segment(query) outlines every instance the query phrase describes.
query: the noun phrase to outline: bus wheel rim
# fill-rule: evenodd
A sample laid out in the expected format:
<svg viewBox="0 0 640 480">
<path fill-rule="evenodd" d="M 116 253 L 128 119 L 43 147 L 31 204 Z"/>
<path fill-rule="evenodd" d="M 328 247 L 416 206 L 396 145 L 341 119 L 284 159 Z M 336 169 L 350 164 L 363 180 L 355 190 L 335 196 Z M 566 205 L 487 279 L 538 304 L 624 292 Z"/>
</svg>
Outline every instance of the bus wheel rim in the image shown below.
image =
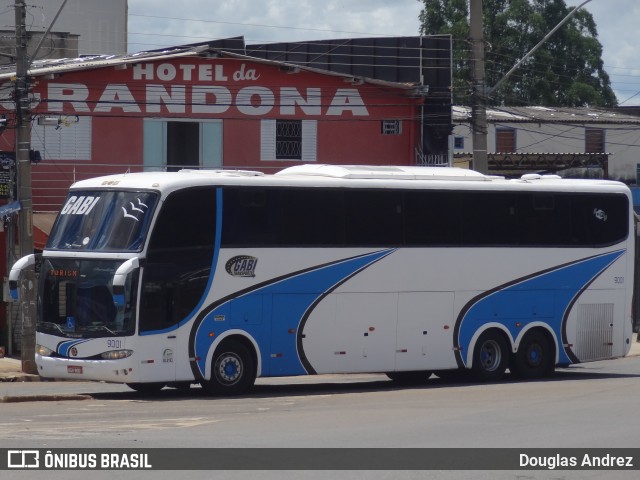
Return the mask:
<svg viewBox="0 0 640 480">
<path fill-rule="evenodd" d="M 229 354 L 225 355 L 222 355 L 216 365 L 216 374 L 219 379 L 226 384 L 232 384 L 237 382 L 241 378 L 243 369 L 241 360 L 235 354 Z"/>
<path fill-rule="evenodd" d="M 490 340 L 483 343 L 480 352 L 480 360 L 482 367 L 485 371 L 493 371 L 497 369 L 500 364 L 502 354 L 501 349 L 498 343 L 494 340 Z"/>
<path fill-rule="evenodd" d="M 530 366 L 535 367 L 539 366 L 541 363 L 543 358 L 541 346 L 537 344 L 533 344 L 528 348 L 527 353 L 527 361 Z"/>
</svg>

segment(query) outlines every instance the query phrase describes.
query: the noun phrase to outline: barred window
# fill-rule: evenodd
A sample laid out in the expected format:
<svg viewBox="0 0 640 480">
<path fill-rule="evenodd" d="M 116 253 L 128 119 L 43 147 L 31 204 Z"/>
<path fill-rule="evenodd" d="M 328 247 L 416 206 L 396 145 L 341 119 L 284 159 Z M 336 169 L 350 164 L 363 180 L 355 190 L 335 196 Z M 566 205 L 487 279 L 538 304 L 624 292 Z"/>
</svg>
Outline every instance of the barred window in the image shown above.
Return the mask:
<svg viewBox="0 0 640 480">
<path fill-rule="evenodd" d="M 291 160 L 300 160 L 302 157 L 302 124 L 301 120 L 276 120 L 276 159 Z"/>
<path fill-rule="evenodd" d="M 382 120 L 381 127 L 381 131 L 382 135 L 400 135 L 402 132 L 402 120 Z"/>
</svg>

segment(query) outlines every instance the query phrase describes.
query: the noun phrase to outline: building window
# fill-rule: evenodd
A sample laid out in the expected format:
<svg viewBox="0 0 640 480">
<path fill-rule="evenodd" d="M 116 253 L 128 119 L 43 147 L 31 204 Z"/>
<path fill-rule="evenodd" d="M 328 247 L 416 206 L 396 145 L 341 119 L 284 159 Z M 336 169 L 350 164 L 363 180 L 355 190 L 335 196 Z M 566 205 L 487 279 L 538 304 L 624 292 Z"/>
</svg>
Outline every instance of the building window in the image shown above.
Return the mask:
<svg viewBox="0 0 640 480">
<path fill-rule="evenodd" d="M 496 127 L 496 146 L 495 150 L 497 154 L 499 152 L 503 153 L 514 152 L 516 151 L 516 129 L 512 128 L 504 127 Z"/>
<path fill-rule="evenodd" d="M 585 128 L 585 153 L 605 153 L 605 130 L 597 128 Z"/>
<path fill-rule="evenodd" d="M 464 137 L 463 137 L 458 136 L 454 137 L 454 148 L 457 149 L 464 149 Z"/>
<path fill-rule="evenodd" d="M 402 120 L 382 120 L 381 125 L 381 135 L 401 135 L 402 131 Z"/>
<path fill-rule="evenodd" d="M 276 120 L 276 160 L 301 160 L 302 144 L 302 120 Z"/>
<path fill-rule="evenodd" d="M 261 147 L 260 158 L 262 161 L 285 160 L 315 162 L 317 158 L 317 121 L 313 120 L 277 120 L 265 119 L 261 121 Z"/>
<path fill-rule="evenodd" d="M 92 131 L 92 118 L 87 116 L 81 116 L 79 117 L 63 117 L 57 125 L 40 124 L 34 123 L 32 127 L 31 136 L 32 149 L 40 151 L 43 160 L 92 160 L 92 145 L 91 141 Z"/>
</svg>

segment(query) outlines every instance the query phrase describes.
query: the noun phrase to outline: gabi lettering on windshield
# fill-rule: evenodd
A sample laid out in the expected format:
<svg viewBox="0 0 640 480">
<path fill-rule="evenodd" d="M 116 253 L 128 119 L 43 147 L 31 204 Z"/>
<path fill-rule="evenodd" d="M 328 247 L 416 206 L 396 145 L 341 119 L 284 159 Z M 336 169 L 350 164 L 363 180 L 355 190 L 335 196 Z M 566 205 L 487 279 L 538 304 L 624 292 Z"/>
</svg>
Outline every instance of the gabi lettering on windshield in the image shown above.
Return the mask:
<svg viewBox="0 0 640 480">
<path fill-rule="evenodd" d="M 98 202 L 100 199 L 100 197 L 87 196 L 70 196 L 60 213 L 60 215 L 88 215 Z"/>
</svg>

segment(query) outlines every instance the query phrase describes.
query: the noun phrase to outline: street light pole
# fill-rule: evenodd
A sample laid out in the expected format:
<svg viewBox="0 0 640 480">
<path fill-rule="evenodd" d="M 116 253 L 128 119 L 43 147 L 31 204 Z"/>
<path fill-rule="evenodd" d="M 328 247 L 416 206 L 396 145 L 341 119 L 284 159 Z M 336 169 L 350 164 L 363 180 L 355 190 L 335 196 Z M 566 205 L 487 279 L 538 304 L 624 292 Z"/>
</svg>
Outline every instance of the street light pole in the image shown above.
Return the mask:
<svg viewBox="0 0 640 480">
<path fill-rule="evenodd" d="M 487 90 L 487 94 L 490 95 L 517 69 L 536 51 L 563 25 L 581 8 L 592 0 L 586 0 L 575 8 L 567 15 L 549 32 L 545 35 L 541 41 L 537 44 L 524 56 L 492 87 Z"/>
</svg>

